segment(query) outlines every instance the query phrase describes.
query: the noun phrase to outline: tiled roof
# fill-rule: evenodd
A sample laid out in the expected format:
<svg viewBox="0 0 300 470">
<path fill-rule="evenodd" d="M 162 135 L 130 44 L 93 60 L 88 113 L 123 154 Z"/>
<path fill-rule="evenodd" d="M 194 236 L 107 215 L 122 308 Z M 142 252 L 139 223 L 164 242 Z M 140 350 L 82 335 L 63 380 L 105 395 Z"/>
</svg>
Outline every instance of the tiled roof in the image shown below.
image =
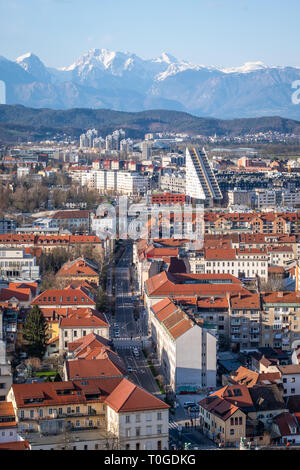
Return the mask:
<svg viewBox="0 0 300 470">
<path fill-rule="evenodd" d="M 300 374 L 300 364 L 291 364 L 287 365 L 278 365 L 277 367 L 281 374 L 284 375 L 289 375 Z"/>
<path fill-rule="evenodd" d="M 108 357 L 104 359 L 83 360 L 77 359 L 66 361 L 67 376 L 69 380 L 75 380 L 81 378 L 90 378 L 113 377 L 120 377 L 124 376 L 125 372 L 125 367 L 123 362 L 118 356 L 107 353 Z"/>
<path fill-rule="evenodd" d="M 75 289 L 69 288 L 63 289 L 50 289 L 45 291 L 38 296 L 32 301 L 32 305 L 38 305 L 41 307 L 48 305 L 62 305 L 60 306 L 69 305 L 84 305 L 89 306 L 97 304 L 88 296 L 90 295 L 86 289 L 82 288 Z"/>
<path fill-rule="evenodd" d="M 253 407 L 253 404 L 251 396 L 249 392 L 252 388 L 248 389 L 246 385 L 240 385 L 228 385 L 212 393 L 210 396 L 217 396 L 226 400 L 238 407 L 248 409 Z"/>
<path fill-rule="evenodd" d="M 300 302 L 300 291 L 284 291 L 282 292 L 263 292 L 261 295 L 261 299 L 263 304 L 270 304 L 277 303 L 281 304 L 288 303 L 295 303 L 299 304 Z"/>
<path fill-rule="evenodd" d="M 171 407 L 161 400 L 151 394 L 145 390 L 132 383 L 124 378 L 105 401 L 106 405 L 113 409 L 115 411 L 119 413 L 126 412 L 135 412 L 139 411 L 167 409 Z"/>
<path fill-rule="evenodd" d="M 209 412 L 214 414 L 220 418 L 225 421 L 229 418 L 240 409 L 235 405 L 217 396 L 209 395 L 211 396 L 206 397 L 198 402 L 200 406 Z"/>
<path fill-rule="evenodd" d="M 189 274 L 183 273 L 179 274 L 175 274 L 163 271 L 147 280 L 145 283 L 146 287 L 146 292 L 151 296 L 168 296 L 185 297 L 199 295 L 226 295 L 227 292 L 232 293 L 243 292 L 248 293 L 248 290 L 243 287 L 238 279 L 230 274 Z M 228 280 L 228 282 L 223 282 Z"/>
<path fill-rule="evenodd" d="M 109 326 L 104 314 L 100 312 L 97 312 L 90 308 L 79 308 L 77 309 L 68 309 L 67 315 L 61 317 L 60 322 L 60 328 L 86 327 L 107 327 Z"/>
<path fill-rule="evenodd" d="M 8 442 L 4 443 L 0 443 L 0 450 L 7 450 L 16 451 L 21 450 L 19 451 L 29 450 L 32 448 L 27 440 L 21 440 L 23 441 Z"/>
<path fill-rule="evenodd" d="M 91 264 L 86 260 L 82 258 L 78 258 L 77 260 L 71 261 L 66 262 L 57 273 L 56 275 L 59 276 L 98 276 L 98 274 L 96 270 L 92 268 Z"/>
<path fill-rule="evenodd" d="M 65 211 L 59 211 L 50 216 L 50 218 L 61 219 L 80 218 L 89 218 L 90 211 L 86 210 L 77 210 L 71 211 L 73 210 L 69 210 Z"/>
<path fill-rule="evenodd" d="M 231 308 L 234 309 L 261 309 L 260 299 L 260 295 L 258 294 L 246 293 L 247 294 L 242 293 L 238 293 L 240 294 L 232 295 L 230 296 L 230 300 Z"/>
<path fill-rule="evenodd" d="M 98 396 L 92 401 L 103 401 L 114 389 L 122 380 L 122 376 L 116 377 L 102 377 L 97 379 L 85 378 L 84 381 L 78 378 L 72 381 L 54 382 L 44 382 L 28 384 L 13 384 L 12 387 L 16 402 L 17 408 L 30 408 L 44 406 L 51 406 L 73 404 L 86 404 L 90 403 L 87 397 L 91 392 L 95 393 L 97 389 Z M 86 361 L 73 361 L 79 363 Z M 68 393 L 61 393 L 64 391 L 68 391 Z"/>
<path fill-rule="evenodd" d="M 160 323 L 162 323 L 172 337 L 175 340 L 181 336 L 190 329 L 196 325 L 185 313 L 185 312 L 174 304 L 171 299 L 164 299 L 153 306 L 152 310 Z"/>
</svg>

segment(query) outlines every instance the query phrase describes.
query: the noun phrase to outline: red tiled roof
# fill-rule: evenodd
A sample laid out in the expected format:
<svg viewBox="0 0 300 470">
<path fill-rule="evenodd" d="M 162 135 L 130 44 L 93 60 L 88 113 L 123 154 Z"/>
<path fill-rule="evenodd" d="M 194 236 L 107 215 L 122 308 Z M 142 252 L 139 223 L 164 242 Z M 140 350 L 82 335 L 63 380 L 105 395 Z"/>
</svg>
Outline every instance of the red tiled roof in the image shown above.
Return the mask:
<svg viewBox="0 0 300 470">
<path fill-rule="evenodd" d="M 50 306 L 55 305 L 62 305 L 60 306 L 69 305 L 84 305 L 88 306 L 95 305 L 95 301 L 90 298 L 87 290 L 83 288 L 74 289 L 68 288 L 63 289 L 50 289 L 45 291 L 38 296 L 32 301 L 32 305 L 38 305 L 41 307 L 48 305 Z"/>
<path fill-rule="evenodd" d="M 261 295 L 262 303 L 264 304 L 277 303 L 281 304 L 288 303 L 295 303 L 299 304 L 300 302 L 300 291 L 285 291 L 281 292 L 263 292 Z"/>
<path fill-rule="evenodd" d="M 86 360 L 72 360 L 66 361 L 66 365 L 67 375 L 68 379 L 75 380 L 81 378 L 89 378 L 112 377 L 120 377 L 124 376 L 125 371 L 125 367 L 123 362 L 118 356 L 108 355 L 108 357 L 104 359 Z"/>
<path fill-rule="evenodd" d="M 165 403 L 145 390 L 132 383 L 124 378 L 105 401 L 106 405 L 108 406 L 118 413 L 127 412 L 168 409 L 171 407 Z"/>
<path fill-rule="evenodd" d="M 152 306 L 152 310 L 157 318 L 164 326 L 175 340 L 196 325 L 185 313 L 185 312 L 178 307 L 173 303 L 171 299 L 163 299 L 163 300 Z"/>
<path fill-rule="evenodd" d="M 23 441 L 8 442 L 4 443 L 0 443 L 0 450 L 9 450 L 16 451 L 21 450 L 19 451 L 29 450 L 32 448 L 27 440 L 21 440 Z"/>
<path fill-rule="evenodd" d="M 60 320 L 60 328 L 86 327 L 107 327 L 109 326 L 104 314 L 100 312 L 97 312 L 90 308 L 79 308 L 77 309 L 68 309 L 67 316 L 62 316 Z"/>
</svg>

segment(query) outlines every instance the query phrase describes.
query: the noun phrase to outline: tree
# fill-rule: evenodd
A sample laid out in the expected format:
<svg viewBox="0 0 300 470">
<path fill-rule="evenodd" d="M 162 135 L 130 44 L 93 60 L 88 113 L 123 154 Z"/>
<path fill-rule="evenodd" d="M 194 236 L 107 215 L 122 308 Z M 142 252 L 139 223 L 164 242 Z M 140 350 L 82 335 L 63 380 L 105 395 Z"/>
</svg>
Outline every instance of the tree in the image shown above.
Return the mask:
<svg viewBox="0 0 300 470">
<path fill-rule="evenodd" d="M 28 342 L 27 347 L 29 355 L 35 357 L 42 359 L 45 353 L 47 345 L 48 338 L 47 331 L 47 323 L 45 319 L 38 306 L 34 306 L 29 313 L 26 318 L 24 326 L 24 330 L 23 335 L 24 339 Z"/>
</svg>

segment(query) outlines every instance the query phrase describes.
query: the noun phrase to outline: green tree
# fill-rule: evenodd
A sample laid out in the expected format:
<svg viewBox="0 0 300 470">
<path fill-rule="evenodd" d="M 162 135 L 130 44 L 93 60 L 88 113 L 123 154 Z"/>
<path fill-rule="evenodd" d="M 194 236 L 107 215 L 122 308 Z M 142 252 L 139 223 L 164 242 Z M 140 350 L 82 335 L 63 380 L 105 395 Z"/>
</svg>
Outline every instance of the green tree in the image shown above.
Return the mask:
<svg viewBox="0 0 300 470">
<path fill-rule="evenodd" d="M 29 355 L 42 359 L 45 353 L 48 339 L 47 330 L 47 323 L 45 319 L 38 306 L 33 306 L 31 310 L 27 316 L 25 321 L 24 328 L 23 337 L 28 343 L 27 347 Z"/>
</svg>

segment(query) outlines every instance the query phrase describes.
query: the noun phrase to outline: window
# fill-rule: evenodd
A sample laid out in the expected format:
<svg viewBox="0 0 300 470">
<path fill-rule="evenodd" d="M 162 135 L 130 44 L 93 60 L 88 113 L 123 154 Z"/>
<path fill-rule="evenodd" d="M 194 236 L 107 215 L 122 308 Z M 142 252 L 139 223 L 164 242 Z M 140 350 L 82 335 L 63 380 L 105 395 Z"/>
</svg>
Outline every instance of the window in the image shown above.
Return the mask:
<svg viewBox="0 0 300 470">
<path fill-rule="evenodd" d="M 128 415 L 125 416 L 125 421 L 126 423 L 130 423 L 130 416 Z"/>
<path fill-rule="evenodd" d="M 287 378 L 283 378 L 282 382 L 283 380 L 283 383 L 287 383 Z"/>
<path fill-rule="evenodd" d="M 152 419 L 151 415 L 149 412 L 146 416 L 146 421 L 151 421 Z"/>
<path fill-rule="evenodd" d="M 125 435 L 126 437 L 130 437 L 130 428 L 126 428 L 125 431 Z"/>
<path fill-rule="evenodd" d="M 234 429 L 232 429 L 234 428 L 230 429 L 230 435 L 234 435 Z"/>
<path fill-rule="evenodd" d="M 136 417 L 136 423 L 140 423 L 141 421 L 141 419 L 140 414 L 137 414 Z"/>
<path fill-rule="evenodd" d="M 78 405 L 76 408 L 76 413 L 80 413 L 80 408 Z"/>
<path fill-rule="evenodd" d="M 146 433 L 147 435 L 151 435 L 152 433 L 152 427 L 151 426 L 147 426 L 146 429 Z"/>
<path fill-rule="evenodd" d="M 157 414 L 157 420 L 160 420 L 158 421 L 162 420 L 162 414 L 163 413 L 159 412 Z"/>
<path fill-rule="evenodd" d="M 136 436 L 140 436 L 140 428 L 138 428 L 140 427 L 136 428 Z"/>
<path fill-rule="evenodd" d="M 161 434 L 162 432 L 162 425 L 158 425 L 157 428 L 157 434 Z"/>
<path fill-rule="evenodd" d="M 291 383 L 294 383 L 295 381 L 295 377 L 292 377 L 291 379 Z"/>
</svg>

